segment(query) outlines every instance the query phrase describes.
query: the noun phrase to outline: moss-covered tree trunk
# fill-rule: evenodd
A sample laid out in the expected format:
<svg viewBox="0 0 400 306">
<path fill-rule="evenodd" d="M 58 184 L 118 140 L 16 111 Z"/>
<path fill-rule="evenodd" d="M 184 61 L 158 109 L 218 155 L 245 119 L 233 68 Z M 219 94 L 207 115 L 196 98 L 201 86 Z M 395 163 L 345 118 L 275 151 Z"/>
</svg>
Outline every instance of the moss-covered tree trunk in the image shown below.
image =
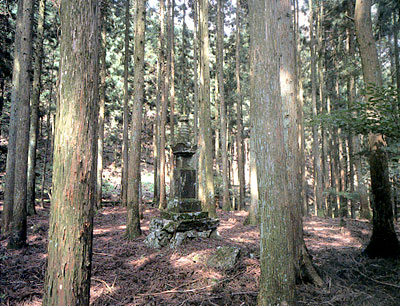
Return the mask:
<svg viewBox="0 0 400 306">
<path fill-rule="evenodd" d="M 27 211 L 28 215 L 33 215 L 35 212 L 35 202 L 36 194 L 35 190 L 36 180 L 36 156 L 37 140 L 39 129 L 39 108 L 41 88 L 41 81 L 42 65 L 43 51 L 44 29 L 46 0 L 40 0 L 39 5 L 38 18 L 36 34 L 37 35 L 36 42 L 36 51 L 32 89 L 30 124 L 28 157 L 27 188 Z"/>
<path fill-rule="evenodd" d="M 7 174 L 5 196 L 14 198 L 11 201 L 5 198 L 5 214 L 10 213 L 9 209 L 11 208 L 11 213 L 8 217 L 12 216 L 8 247 L 13 248 L 20 248 L 26 245 L 27 231 L 27 213 L 26 209 L 27 191 L 27 175 L 29 128 L 30 104 L 31 76 L 32 38 L 33 0 L 19 0 L 18 5 L 14 51 L 13 82 L 11 101 L 13 110 L 12 111 L 10 121 L 10 139 L 7 160 Z M 9 170 L 8 159 L 13 160 Z M 8 182 L 9 177 L 12 182 Z"/>
<path fill-rule="evenodd" d="M 383 149 L 385 143 L 382 135 L 369 134 L 369 147 L 370 151 L 369 160 L 371 180 L 373 219 L 373 229 L 371 238 L 369 243 L 365 250 L 366 254 L 371 257 L 392 257 L 400 255 L 400 245 L 394 229 L 390 182 L 389 181 L 387 155 Z M 371 0 L 356 0 L 355 15 L 356 35 L 361 57 L 364 81 L 366 86 L 371 84 L 382 85 L 382 76 L 374 38 L 372 30 L 371 13 Z M 367 95 L 365 99 L 370 99 Z"/>
<path fill-rule="evenodd" d="M 260 248 L 260 262 L 261 266 L 260 287 L 258 298 L 258 305 L 295 305 L 295 283 L 292 246 L 292 222 L 290 216 L 290 209 L 288 191 L 288 179 L 284 135 L 282 102 L 280 84 L 279 62 L 281 41 L 278 35 L 278 4 L 273 1 L 252 0 L 250 4 L 251 14 L 252 37 L 254 45 L 251 62 L 252 64 L 253 78 L 251 90 L 255 109 L 254 130 L 258 185 L 261 217 L 260 224 L 261 235 Z"/>
<path fill-rule="evenodd" d="M 52 198 L 50 219 L 47 272 L 45 278 L 43 305 L 49 306 L 60 305 L 89 305 L 89 299 L 92 255 L 93 220 L 93 210 L 96 200 L 97 136 L 98 114 L 98 68 L 99 22 L 100 8 L 99 1 L 93 0 L 88 1 L 64 0 L 61 3 L 61 32 L 59 86 L 55 132 Z"/>
<path fill-rule="evenodd" d="M 129 159 L 129 169 L 127 215 L 127 224 L 126 235 L 128 239 L 133 239 L 141 235 L 139 210 L 140 196 L 141 166 L 140 168 L 141 148 L 142 120 L 144 93 L 144 63 L 145 41 L 146 2 L 145 0 L 136 0 L 135 35 L 134 62 L 135 66 L 134 75 L 134 97 L 132 114 Z"/>
</svg>

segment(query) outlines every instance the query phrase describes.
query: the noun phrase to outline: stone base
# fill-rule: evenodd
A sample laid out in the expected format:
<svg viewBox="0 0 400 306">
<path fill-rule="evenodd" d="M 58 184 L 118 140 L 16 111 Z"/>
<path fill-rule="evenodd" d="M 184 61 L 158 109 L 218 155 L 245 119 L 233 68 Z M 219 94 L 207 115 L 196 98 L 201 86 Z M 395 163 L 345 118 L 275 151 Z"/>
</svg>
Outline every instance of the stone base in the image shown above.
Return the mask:
<svg viewBox="0 0 400 306">
<path fill-rule="evenodd" d="M 186 239 L 217 237 L 218 235 L 216 230 L 220 220 L 208 218 L 208 212 L 179 213 L 162 211 L 161 218 L 153 218 L 150 223 L 150 233 L 144 241 L 148 247 L 159 248 L 169 245 L 170 248 L 174 248 L 182 244 Z"/>
<path fill-rule="evenodd" d="M 199 200 L 190 198 L 183 198 L 179 199 L 175 198 L 170 200 L 169 200 L 167 204 L 167 210 L 171 212 L 179 213 L 200 212 L 201 212 L 201 203 Z"/>
</svg>

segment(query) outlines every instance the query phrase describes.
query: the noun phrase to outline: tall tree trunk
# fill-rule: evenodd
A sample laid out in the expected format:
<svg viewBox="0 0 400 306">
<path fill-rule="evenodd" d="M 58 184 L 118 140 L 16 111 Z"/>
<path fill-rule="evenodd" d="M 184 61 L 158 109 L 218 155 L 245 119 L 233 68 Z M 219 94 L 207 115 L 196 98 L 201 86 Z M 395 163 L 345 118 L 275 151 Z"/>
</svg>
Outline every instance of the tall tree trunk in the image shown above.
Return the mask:
<svg viewBox="0 0 400 306">
<path fill-rule="evenodd" d="M 221 139 L 220 132 L 220 124 L 217 122 L 215 126 L 214 133 L 214 145 L 215 165 L 215 169 L 216 173 L 220 173 L 220 165 L 222 156 L 221 155 L 220 142 L 221 144 L 220 137 Z M 214 91 L 215 113 L 215 118 L 220 118 L 220 110 L 217 106 L 217 104 L 219 100 L 219 92 L 218 67 L 218 50 L 216 50 L 216 70 L 214 82 Z M 216 44 L 216 49 L 218 49 L 218 40 Z M 217 40 L 218 38 L 218 27 L 217 29 Z"/>
<path fill-rule="evenodd" d="M 346 182 L 347 171 L 346 170 L 346 164 L 345 155 L 346 157 L 345 138 L 342 129 L 339 129 L 338 132 L 339 149 L 339 153 L 340 185 L 340 193 L 342 194 L 340 197 L 340 217 L 343 218 L 347 218 L 348 216 L 348 203 L 347 199 L 344 195 L 347 189 Z"/>
<path fill-rule="evenodd" d="M 253 15 L 251 19 L 254 49 L 251 54 L 255 57 L 251 60 L 254 77 L 252 92 L 252 96 L 255 109 L 254 132 L 256 139 L 255 153 L 256 151 L 257 178 L 260 200 L 261 223 L 260 262 L 261 266 L 260 287 L 258 298 L 258 305 L 295 305 L 295 281 L 293 265 L 292 238 L 291 234 L 293 229 L 290 214 L 289 198 L 287 186 L 288 182 L 284 139 L 282 102 L 280 86 L 279 64 L 278 59 L 281 51 L 280 46 L 281 42 L 278 33 L 278 13 L 277 2 L 252 0 L 250 8 Z"/>
<path fill-rule="evenodd" d="M 240 78 L 240 13 L 241 9 L 240 4 L 240 0 L 237 0 L 236 21 L 236 43 L 235 56 L 235 60 L 236 96 L 236 102 L 237 124 L 237 142 L 238 168 L 239 190 L 239 199 L 238 210 L 244 209 L 245 201 L 245 184 L 244 155 L 243 132 L 242 107 L 242 98 Z"/>
<path fill-rule="evenodd" d="M 144 89 L 144 63 L 145 41 L 146 1 L 140 0 L 136 0 L 135 33 L 134 62 L 135 60 L 134 79 L 134 97 L 131 126 L 131 143 L 129 153 L 129 172 L 127 201 L 127 217 L 126 238 L 133 239 L 141 235 L 139 209 L 141 192 L 140 194 L 141 169 L 140 165 L 141 153 L 142 115 L 143 111 Z"/>
<path fill-rule="evenodd" d="M 194 121 L 194 127 L 195 143 L 198 144 L 198 118 L 199 96 L 199 91 L 198 68 L 199 62 L 198 57 L 199 49 L 198 26 L 198 0 L 193 0 L 193 7 L 192 9 L 194 13 L 194 17 L 193 44 L 194 61 L 193 65 L 194 71 Z M 198 187 L 197 190 L 198 192 Z"/>
<path fill-rule="evenodd" d="M 298 88 L 297 91 L 299 105 L 298 108 L 298 115 L 299 125 L 298 130 L 299 134 L 298 137 L 300 152 L 300 162 L 301 162 L 299 175 L 301 176 L 302 192 L 301 196 L 302 202 L 302 215 L 309 213 L 309 209 L 307 199 L 307 182 L 305 176 L 306 169 L 305 164 L 305 140 L 304 121 L 304 117 L 303 113 L 304 105 L 303 89 L 301 73 L 301 62 L 300 49 L 301 51 L 299 28 L 300 30 L 299 17 L 299 0 L 294 0 L 295 11 L 294 15 L 295 23 L 295 29 L 294 29 L 296 44 L 296 63 Z"/>
<path fill-rule="evenodd" d="M 387 257 L 398 256 L 400 253 L 400 245 L 394 229 L 393 216 L 390 185 L 389 181 L 387 155 L 382 149 L 385 145 L 382 135 L 369 134 L 369 142 L 370 154 L 369 159 L 371 179 L 373 218 L 373 227 L 372 236 L 368 245 L 364 252 L 371 257 Z M 382 77 L 375 43 L 372 30 L 371 13 L 371 0 L 356 0 L 355 13 L 355 18 L 356 34 L 361 57 L 364 80 L 366 87 L 370 84 L 382 85 Z M 366 99 L 371 98 L 366 95 Z"/>
<path fill-rule="evenodd" d="M 218 66 L 218 79 L 220 110 L 220 132 L 221 146 L 222 168 L 222 209 L 226 211 L 230 210 L 231 207 L 229 191 L 228 161 L 227 146 L 227 131 L 226 108 L 225 100 L 224 77 L 224 73 L 223 69 L 224 63 L 223 44 L 224 34 L 224 24 L 223 7 L 222 0 L 218 0 L 217 15 L 217 54 L 218 58 L 217 62 Z"/>
<path fill-rule="evenodd" d="M 6 189 L 7 195 L 13 197 L 12 203 L 5 203 L 5 205 L 11 204 L 12 210 L 11 230 L 9 240 L 8 247 L 13 248 L 20 248 L 26 245 L 27 231 L 27 213 L 26 209 L 27 193 L 27 174 L 29 131 L 31 74 L 32 38 L 33 0 L 20 0 L 18 3 L 18 11 L 17 15 L 14 53 L 13 84 L 11 102 L 17 110 L 13 113 L 15 117 L 10 119 L 10 138 L 7 161 L 7 181 L 8 179 L 8 171 L 13 171 L 13 183 L 9 185 L 6 181 L 6 188 L 13 187 L 12 191 Z M 14 167 L 10 169 L 8 167 L 8 159 L 15 158 Z M 8 211 L 7 206 L 4 211 Z M 9 155 L 16 154 L 13 156 Z"/>
<path fill-rule="evenodd" d="M 368 193 L 363 176 L 362 171 L 362 164 L 361 157 L 358 157 L 355 162 L 356 174 L 357 181 L 358 191 L 360 195 L 360 218 L 365 219 L 371 219 L 371 213 L 368 198 Z M 354 139 L 354 151 L 358 153 L 359 152 L 361 152 L 361 143 L 360 136 L 356 136 Z"/>
<path fill-rule="evenodd" d="M 396 85 L 399 96 L 398 95 L 399 104 L 400 102 L 400 62 L 398 40 L 398 35 L 400 24 L 400 9 L 398 9 L 397 14 L 396 13 L 397 12 L 393 12 L 393 31 L 394 51 L 395 65 Z M 397 19 L 396 21 L 396 16 L 397 15 Z"/>
<path fill-rule="evenodd" d="M 128 142 L 129 140 L 128 132 L 129 126 L 129 89 L 129 70 L 130 52 L 129 48 L 130 18 L 130 0 L 125 0 L 125 38 L 124 36 L 125 44 L 124 67 L 124 93 L 123 116 L 123 132 L 122 155 L 122 174 L 121 178 L 122 194 L 122 206 L 126 207 L 127 205 L 128 174 L 129 160 L 128 150 L 129 146 Z"/>
<path fill-rule="evenodd" d="M 153 204 L 158 204 L 159 202 L 159 173 L 158 169 L 159 165 L 159 120 L 160 114 L 159 116 L 160 101 L 157 96 L 156 101 L 156 112 L 154 120 L 153 129 L 153 155 L 154 165 L 153 184 L 154 188 L 153 197 Z M 159 90 L 157 85 L 157 87 L 157 95 L 158 97 L 158 92 Z M 157 76 L 159 73 L 158 68 L 157 70 Z"/>
<path fill-rule="evenodd" d="M 45 278 L 43 305 L 89 305 L 93 230 L 93 215 L 96 198 L 97 139 L 98 111 L 98 77 L 99 21 L 100 9 L 98 1 L 88 1 L 62 0 L 61 5 L 61 30 L 59 99 L 57 105 L 56 131 L 54 149 L 53 186 L 53 196 L 50 217 L 47 272 Z"/>
<path fill-rule="evenodd" d="M 313 139 L 313 143 L 312 150 L 313 148 L 314 166 L 314 211 L 315 215 L 323 216 L 325 213 L 323 207 L 323 187 L 321 165 L 321 158 L 319 144 L 318 126 L 314 124 L 312 129 Z M 310 14 L 309 18 L 310 28 L 310 41 L 311 57 L 311 72 L 312 94 L 312 113 L 314 119 L 317 115 L 317 91 L 316 66 L 315 41 L 313 28 L 314 18 L 313 0 L 309 0 Z"/>
<path fill-rule="evenodd" d="M 168 73 L 166 72 L 165 57 L 165 44 L 164 40 L 165 34 L 165 28 L 164 24 L 165 14 L 165 5 L 164 0 L 160 0 L 160 41 L 161 41 L 159 53 L 159 60 L 161 63 L 161 76 L 162 80 L 161 85 L 162 90 L 161 97 L 161 114 L 159 131 L 160 135 L 160 163 L 159 167 L 160 177 L 160 193 L 159 208 L 162 209 L 166 208 L 167 205 L 166 200 L 166 188 L 165 184 L 166 158 L 165 150 L 166 146 L 166 129 L 167 113 L 168 97 L 167 93 L 168 85 Z"/>
<path fill-rule="evenodd" d="M 45 149 L 42 170 L 43 176 L 42 174 L 41 189 L 41 193 L 40 197 L 41 201 L 41 206 L 43 209 L 44 205 L 44 200 L 45 186 L 47 174 L 47 170 L 46 172 L 47 166 L 48 154 L 51 144 L 52 137 L 51 122 L 51 109 L 53 97 L 53 89 L 55 82 L 53 78 L 53 74 L 55 71 L 54 67 L 55 61 L 55 52 L 53 49 L 52 64 L 52 65 L 50 69 L 50 80 L 49 84 L 50 88 L 49 90 L 48 107 L 47 115 L 46 126 L 47 137 L 45 143 Z M 57 45 L 58 47 L 58 42 Z"/>
<path fill-rule="evenodd" d="M 317 77 L 319 81 L 319 110 L 322 114 L 326 111 L 326 106 L 325 99 L 326 101 L 325 88 L 325 79 L 323 63 L 323 58 L 327 56 L 325 56 L 324 30 L 323 26 L 324 20 L 324 1 L 319 1 L 318 5 L 319 13 L 315 16 L 317 16 L 317 52 L 318 56 L 317 61 Z M 327 191 L 329 188 L 329 168 L 328 157 L 327 140 L 328 136 L 327 129 L 321 124 L 321 155 L 322 177 L 321 181 L 323 185 L 323 191 Z M 324 210 L 326 211 L 328 206 L 328 196 L 324 195 L 322 201 Z"/>
<path fill-rule="evenodd" d="M 200 71 L 201 93 L 200 101 L 199 124 L 200 129 L 199 138 L 200 149 L 199 160 L 199 198 L 202 203 L 203 209 L 208 211 L 211 217 L 216 217 L 216 207 L 214 201 L 213 163 L 212 144 L 212 134 L 210 120 L 211 120 L 210 111 L 210 79 L 209 56 L 209 42 L 208 19 L 208 0 L 200 0 L 199 20 L 200 30 L 201 60 Z"/>
<path fill-rule="evenodd" d="M 162 73 L 163 69 L 163 62 L 161 62 L 163 42 L 161 38 L 161 32 L 163 28 L 164 20 L 160 18 L 160 33 L 158 41 L 158 49 L 157 72 L 157 87 L 156 106 L 156 110 L 154 126 L 153 131 L 153 140 L 154 146 L 153 150 L 154 162 L 154 189 L 153 204 L 159 204 L 160 198 L 160 137 L 160 133 L 161 117 L 160 113 L 161 107 L 161 99 L 163 87 Z M 161 4 L 160 6 L 160 16 L 161 14 Z"/>
<path fill-rule="evenodd" d="M 20 45 L 20 39 L 18 35 L 22 35 L 22 7 L 23 1 L 20 1 L 19 4 L 21 13 L 18 15 L 20 19 L 17 28 L 14 46 L 14 70 L 12 82 L 13 85 L 12 90 L 10 116 L 8 145 L 6 165 L 6 172 L 4 188 L 4 198 L 2 218 L 2 225 L 1 229 L 3 234 L 7 234 L 9 231 L 13 212 L 15 176 L 15 150 L 16 132 L 17 98 L 17 94 L 21 92 L 20 89 L 21 83 L 20 78 L 24 76 L 17 70 L 16 66 L 21 59 L 19 55 Z"/>
<path fill-rule="evenodd" d="M 250 141 L 249 148 L 250 160 L 249 164 L 250 178 L 249 180 L 250 184 L 250 198 L 251 196 L 250 204 L 249 213 L 248 217 L 244 220 L 244 225 L 256 225 L 260 223 L 259 204 L 258 190 L 257 177 L 256 164 L 255 153 L 256 137 L 254 129 L 254 122 L 256 117 L 254 99 L 255 90 L 250 90 L 250 122 L 251 126 L 250 133 Z M 253 32 L 254 28 L 253 12 L 250 8 L 249 12 L 250 36 L 250 57 L 249 55 L 250 63 L 250 89 L 254 88 L 254 83 L 255 79 L 254 74 L 254 66 L 252 62 L 255 57 L 256 46 L 254 41 L 255 35 Z"/>
<path fill-rule="evenodd" d="M 101 26 L 100 49 L 100 74 L 99 97 L 99 107 L 98 130 L 98 137 L 97 160 L 97 174 L 96 193 L 97 197 L 96 204 L 97 208 L 100 208 L 102 203 L 102 186 L 103 164 L 104 140 L 105 107 L 106 91 L 106 76 L 107 72 L 106 61 L 106 51 L 107 46 L 106 41 L 107 29 L 108 3 L 106 0 L 102 0 L 101 5 Z"/>
<path fill-rule="evenodd" d="M 37 25 L 36 52 L 32 90 L 31 109 L 29 140 L 28 159 L 27 182 L 27 212 L 29 216 L 35 214 L 35 202 L 36 194 L 35 190 L 36 182 L 36 155 L 37 141 L 39 129 L 39 110 L 41 87 L 41 79 L 43 52 L 44 26 L 45 18 L 45 12 L 46 0 L 40 0 L 39 4 L 38 21 Z"/>
<path fill-rule="evenodd" d="M 355 191 L 355 168 L 356 166 L 354 156 L 354 138 L 357 137 L 350 132 L 347 139 L 349 152 L 349 165 L 350 169 L 349 173 L 350 183 L 350 192 L 353 194 Z M 347 31 L 347 39 L 348 65 L 354 59 L 355 53 L 354 28 L 354 24 L 350 24 L 346 31 Z M 347 83 L 348 108 L 352 108 L 355 98 L 355 78 L 353 74 L 349 72 Z M 354 16 L 354 0 L 347 0 L 347 12 L 348 16 Z M 351 199 L 351 207 L 350 205 L 351 213 L 351 218 L 355 219 L 355 200 Z"/>
<path fill-rule="evenodd" d="M 290 246 L 292 250 L 292 257 L 296 278 L 301 280 L 306 279 L 310 280 L 318 286 L 322 286 L 323 282 L 312 264 L 311 258 L 306 248 L 303 235 L 302 208 L 302 172 L 301 174 L 302 157 L 300 149 L 301 145 L 298 140 L 299 131 L 300 127 L 299 122 L 299 107 L 297 91 L 297 74 L 298 72 L 297 67 L 295 31 L 293 27 L 293 20 L 291 12 L 291 5 L 289 0 L 282 0 L 278 2 L 278 37 L 283 38 L 280 42 L 280 90 L 282 102 L 283 122 L 283 132 L 286 158 L 288 203 L 290 216 L 290 225 L 289 229 L 291 237 Z"/>
<path fill-rule="evenodd" d="M 170 197 L 172 198 L 174 195 L 174 182 L 173 178 L 174 168 L 174 159 L 173 155 L 172 148 L 175 142 L 174 136 L 175 132 L 174 116 L 175 110 L 175 37 L 174 33 L 175 11 L 175 0 L 171 0 L 169 11 L 169 18 L 168 18 L 170 25 L 168 28 L 169 33 L 168 37 L 169 43 L 169 57 L 171 77 L 170 84 Z"/>
</svg>

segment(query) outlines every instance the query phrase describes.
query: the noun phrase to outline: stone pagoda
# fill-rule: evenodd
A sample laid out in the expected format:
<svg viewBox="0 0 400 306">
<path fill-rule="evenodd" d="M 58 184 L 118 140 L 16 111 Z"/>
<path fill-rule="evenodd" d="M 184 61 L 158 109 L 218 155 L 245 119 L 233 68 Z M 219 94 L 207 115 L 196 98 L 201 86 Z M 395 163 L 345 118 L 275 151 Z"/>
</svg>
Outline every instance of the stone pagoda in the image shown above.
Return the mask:
<svg viewBox="0 0 400 306">
<path fill-rule="evenodd" d="M 216 229 L 219 223 L 218 219 L 209 218 L 208 213 L 201 210 L 201 203 L 196 197 L 196 189 L 197 175 L 196 171 L 191 165 L 193 155 L 196 153 L 196 148 L 190 140 L 190 131 L 187 117 L 183 117 L 180 121 L 179 132 L 175 143 L 172 149 L 175 164 L 172 187 L 173 193 L 173 198 L 169 199 L 166 210 L 161 211 L 159 218 L 153 218 L 150 223 L 150 234 L 146 237 L 145 242 L 149 247 L 158 248 L 163 247 L 168 245 L 173 248 L 181 244 L 186 240 L 199 237 L 206 238 L 217 235 Z"/>
</svg>

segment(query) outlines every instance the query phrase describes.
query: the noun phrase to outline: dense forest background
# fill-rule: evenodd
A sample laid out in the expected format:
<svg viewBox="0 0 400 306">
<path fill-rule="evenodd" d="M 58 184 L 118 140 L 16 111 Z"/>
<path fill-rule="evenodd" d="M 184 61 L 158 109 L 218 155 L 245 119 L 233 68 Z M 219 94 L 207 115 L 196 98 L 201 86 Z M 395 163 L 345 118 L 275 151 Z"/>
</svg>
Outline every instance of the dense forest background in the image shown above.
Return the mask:
<svg viewBox="0 0 400 306">
<path fill-rule="evenodd" d="M 234 1 L 214 0 L 122 1 L 113 0 L 99 2 L 98 27 L 96 48 L 88 51 L 88 58 L 97 57 L 95 68 L 82 61 L 79 69 L 95 71 L 97 100 L 94 109 L 85 120 L 96 121 L 96 196 L 92 199 L 95 218 L 116 208 L 127 210 L 126 233 L 119 238 L 136 241 L 146 231 L 150 217 L 166 207 L 168 200 L 173 198 L 173 176 L 175 164 L 172 150 L 188 120 L 190 142 L 198 147 L 192 164 L 198 173 L 197 195 L 209 216 L 221 218 L 223 228 L 235 218 L 253 231 L 266 217 L 260 195 L 260 173 L 267 173 L 257 159 L 261 154 L 257 147 L 262 131 L 256 124 L 264 115 L 265 124 L 274 121 L 274 113 L 256 107 L 258 69 L 251 52 L 257 50 L 256 12 L 252 12 L 253 1 Z M 400 65 L 399 48 L 400 6 L 397 0 L 366 1 L 370 6 L 373 42 L 376 46 L 378 77 L 369 82 L 365 69 L 365 61 L 373 63 L 373 57 L 363 59 L 362 30 L 368 28 L 357 24 L 355 0 L 286 1 L 291 31 L 278 30 L 293 38 L 296 122 L 283 110 L 283 134 L 296 124 L 298 152 L 292 156 L 297 164 L 287 163 L 289 194 L 292 183 L 297 185 L 293 219 L 305 217 L 306 227 L 311 232 L 313 222 L 331 222 L 335 226 L 364 233 L 364 225 L 370 222 L 374 230 L 367 253 L 372 258 L 398 257 L 400 248 L 396 235 L 397 221 L 400 216 Z M 31 1 L 31 59 L 27 74 L 28 117 L 17 121 L 19 109 L 13 109 L 13 67 L 16 56 L 30 54 L 17 39 L 19 16 L 18 7 L 30 1 L 3 0 L 0 4 L 0 150 L 2 241 L 17 249 L 26 246 L 27 234 L 38 231 L 52 202 L 58 202 L 55 184 L 60 163 L 57 154 L 63 146 L 57 142 L 57 132 L 71 127 L 57 125 L 56 118 L 69 108 L 62 108 L 63 94 L 60 88 L 63 55 L 62 38 L 63 14 L 58 1 Z M 304 243 L 316 243 L 307 234 L 303 237 L 302 222 L 293 221 L 287 228 L 300 228 L 294 247 L 305 252 L 304 258 L 311 258 Z M 305 265 L 307 279 L 318 286 L 326 282 L 326 275 L 317 272 L 311 262 Z M 15 191 L 9 191 L 9 156 L 16 156 Z M 268 142 L 274 148 L 284 144 L 290 160 L 290 142 L 274 138 Z M 26 190 L 26 199 L 20 207 L 17 195 L 22 185 Z M 9 141 L 24 131 L 30 131 L 11 148 Z M 18 158 L 26 154 L 26 169 L 18 170 Z M 9 291 L 0 291 L 0 301 L 13 300 Z M 255 288 L 249 288 L 247 303 L 255 303 Z M 387 285 L 397 289 L 399 284 L 387 279 Z M 249 255 L 261 251 L 247 245 Z M 286 47 L 285 37 L 281 36 L 276 42 Z M 386 305 L 395 305 L 398 301 L 391 291 L 392 301 Z M 381 176 L 386 183 L 375 185 Z M 8 205 L 11 193 L 15 206 Z M 291 168 L 299 177 L 293 178 L 290 173 Z M 150 256 L 141 244 L 139 249 Z M 362 230 L 353 230 L 356 223 Z M 218 303 L 228 303 L 227 297 Z M 264 283 L 262 276 L 256 280 Z"/>
</svg>

